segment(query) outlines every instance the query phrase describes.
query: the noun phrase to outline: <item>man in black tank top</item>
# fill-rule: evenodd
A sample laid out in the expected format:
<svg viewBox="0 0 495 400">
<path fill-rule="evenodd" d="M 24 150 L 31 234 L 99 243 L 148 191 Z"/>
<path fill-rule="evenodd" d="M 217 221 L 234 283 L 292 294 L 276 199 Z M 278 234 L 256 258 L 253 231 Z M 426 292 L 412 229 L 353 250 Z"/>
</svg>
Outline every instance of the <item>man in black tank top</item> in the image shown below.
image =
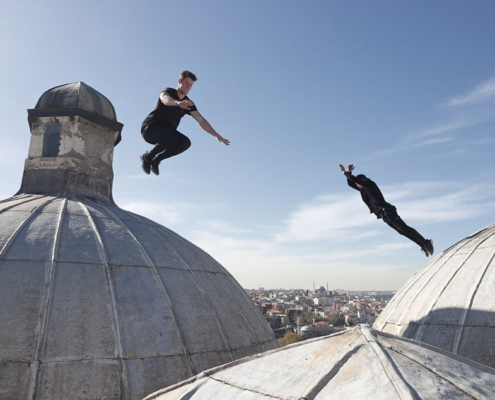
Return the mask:
<svg viewBox="0 0 495 400">
<path fill-rule="evenodd" d="M 400 217 L 395 206 L 385 201 L 384 197 L 377 185 L 372 180 L 361 174 L 356 176 L 352 175 L 354 168 L 353 164 L 348 165 L 348 171 L 345 171 L 345 167 L 340 164 L 339 167 L 341 171 L 347 178 L 348 185 L 354 189 L 360 191 L 362 199 L 368 207 L 371 213 L 375 214 L 379 220 L 381 219 L 400 234 L 411 240 L 420 246 L 422 251 L 428 256 L 433 254 L 434 250 L 432 239 L 426 239 L 414 229 L 408 226 Z"/>
<path fill-rule="evenodd" d="M 161 93 L 155 108 L 146 118 L 142 124 L 141 133 L 145 141 L 151 144 L 155 145 L 151 151 L 147 152 L 140 156 L 142 167 L 144 172 L 149 175 L 151 170 L 154 174 L 159 175 L 159 165 L 162 160 L 180 154 L 189 148 L 191 144 L 189 138 L 181 133 L 177 129 L 182 117 L 187 114 L 193 117 L 205 131 L 215 137 L 219 143 L 223 143 L 228 146 L 231 142 L 224 138 L 216 132 L 204 117 L 200 114 L 192 100 L 187 96 L 197 78 L 191 71 L 183 71 L 179 77 L 177 89 L 169 88 L 164 89 Z"/>
</svg>

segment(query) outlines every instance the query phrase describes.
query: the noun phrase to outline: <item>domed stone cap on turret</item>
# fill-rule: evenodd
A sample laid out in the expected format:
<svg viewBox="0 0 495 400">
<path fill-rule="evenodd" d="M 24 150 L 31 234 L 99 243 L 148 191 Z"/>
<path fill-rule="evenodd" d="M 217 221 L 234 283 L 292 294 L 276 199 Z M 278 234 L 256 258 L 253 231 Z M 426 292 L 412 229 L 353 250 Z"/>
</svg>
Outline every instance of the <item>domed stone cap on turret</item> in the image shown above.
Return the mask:
<svg viewBox="0 0 495 400">
<path fill-rule="evenodd" d="M 495 368 L 495 223 L 467 237 L 440 254 L 412 276 L 393 298 L 374 323 L 376 329 L 433 345 Z"/>
<path fill-rule="evenodd" d="M 62 116 L 81 115 L 100 124 L 119 131 L 119 135 L 116 141 L 115 145 L 119 143 L 121 139 L 120 133 L 123 125 L 117 121 L 116 112 L 111 102 L 102 94 L 83 82 L 75 82 L 54 87 L 43 93 L 36 104 L 35 108 L 28 110 L 30 125 L 32 119 L 41 116 Z"/>
<path fill-rule="evenodd" d="M 193 378 L 150 395 L 143 400 L 238 400 L 278 399 L 311 400 L 406 400 L 465 399 L 492 400 L 495 383 L 495 370 L 472 361 L 431 346 L 371 330 L 365 324 L 350 330 L 320 338 L 304 341 L 283 348 L 252 356 L 206 371 Z"/>
</svg>

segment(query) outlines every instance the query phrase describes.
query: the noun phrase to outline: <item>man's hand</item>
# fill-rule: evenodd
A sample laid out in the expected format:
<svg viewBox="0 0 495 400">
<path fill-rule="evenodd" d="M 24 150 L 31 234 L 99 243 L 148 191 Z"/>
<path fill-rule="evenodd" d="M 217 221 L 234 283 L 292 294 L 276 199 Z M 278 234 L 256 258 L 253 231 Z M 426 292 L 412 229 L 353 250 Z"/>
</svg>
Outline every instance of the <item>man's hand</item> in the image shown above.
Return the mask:
<svg viewBox="0 0 495 400">
<path fill-rule="evenodd" d="M 219 143 L 223 143 L 228 146 L 230 145 L 230 141 L 229 140 L 224 138 L 219 135 L 219 136 L 216 137 L 216 138 Z"/>
<path fill-rule="evenodd" d="M 347 172 L 345 171 L 345 167 L 341 164 L 339 164 L 339 167 L 342 173 L 343 173 Z"/>
<path fill-rule="evenodd" d="M 354 165 L 350 164 L 348 166 L 348 172 L 351 173 L 353 173 L 351 172 L 355 169 Z"/>
<path fill-rule="evenodd" d="M 194 107 L 194 102 L 191 100 L 185 100 L 177 102 L 177 105 L 181 108 L 186 110 L 190 110 L 193 105 Z"/>
</svg>

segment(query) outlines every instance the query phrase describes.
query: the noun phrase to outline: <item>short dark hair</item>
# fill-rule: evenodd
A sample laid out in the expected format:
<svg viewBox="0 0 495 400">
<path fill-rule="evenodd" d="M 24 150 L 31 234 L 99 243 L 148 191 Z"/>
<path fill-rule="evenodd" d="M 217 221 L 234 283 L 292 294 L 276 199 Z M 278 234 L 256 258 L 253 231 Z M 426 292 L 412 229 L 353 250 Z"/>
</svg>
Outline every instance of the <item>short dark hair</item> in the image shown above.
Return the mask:
<svg viewBox="0 0 495 400">
<path fill-rule="evenodd" d="M 182 80 L 188 77 L 191 78 L 194 82 L 197 81 L 197 78 L 195 74 L 190 71 L 186 70 L 180 74 L 180 80 Z"/>
</svg>

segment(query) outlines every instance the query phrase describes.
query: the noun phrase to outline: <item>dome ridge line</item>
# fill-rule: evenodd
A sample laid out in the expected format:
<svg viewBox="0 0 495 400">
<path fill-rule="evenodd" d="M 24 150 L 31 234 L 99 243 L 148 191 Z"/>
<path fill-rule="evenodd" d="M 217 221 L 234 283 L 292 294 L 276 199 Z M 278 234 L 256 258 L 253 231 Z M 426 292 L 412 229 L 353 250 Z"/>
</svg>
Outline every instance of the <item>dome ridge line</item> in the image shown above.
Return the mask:
<svg viewBox="0 0 495 400">
<path fill-rule="evenodd" d="M 250 361 L 255 360 L 269 356 L 275 353 L 288 351 L 293 348 L 302 346 L 307 344 L 310 342 L 316 342 L 327 339 L 330 337 L 342 336 L 350 331 L 344 330 L 327 336 L 310 339 L 274 349 L 261 353 L 259 353 L 232 361 L 228 363 L 205 370 L 199 374 L 183 381 L 162 389 L 150 394 L 142 400 L 153 400 L 163 394 L 195 382 L 207 377 L 208 377 L 217 372 L 228 369 L 233 366 L 244 364 Z M 358 336 L 354 341 L 360 339 Z"/>
<path fill-rule="evenodd" d="M 437 267 L 428 279 L 424 282 L 419 290 L 418 290 L 402 313 L 398 320 L 396 329 L 398 335 L 401 328 L 400 328 L 403 323 L 405 316 L 410 309 L 412 305 L 422 291 L 431 281 L 439 272 L 446 263 L 453 257 L 454 253 L 448 253 L 449 255 L 442 263 L 438 263 Z M 467 243 L 460 243 L 459 246 L 461 248 L 467 245 Z M 432 263 L 435 259 L 430 261 L 427 265 L 431 265 L 436 266 L 436 264 Z M 418 282 L 419 278 L 414 282 L 414 283 Z M 426 267 L 425 269 L 425 275 L 426 273 Z M 445 257 L 441 257 L 441 259 Z M 430 309 L 431 311 L 431 306 Z"/>
<path fill-rule="evenodd" d="M 383 348 L 382 343 L 377 340 L 368 327 L 364 325 L 359 325 L 362 333 L 369 345 L 375 353 L 391 383 L 395 389 L 401 400 L 417 400 L 414 389 L 412 389 L 400 372 L 399 369 L 392 359 Z"/>
<path fill-rule="evenodd" d="M 203 286 L 199 281 L 188 264 L 184 259 L 168 241 L 150 226 L 135 215 L 125 210 L 122 210 L 130 217 L 144 225 L 146 229 L 159 238 L 166 246 L 177 258 L 181 264 L 185 267 L 185 269 L 189 274 L 195 283 L 198 289 L 201 293 L 208 304 L 215 317 L 215 320 L 224 341 L 224 343 L 227 348 L 230 358 L 234 360 L 233 350 L 228 341 L 227 336 L 216 309 L 212 303 Z M 176 233 L 164 228 L 169 232 L 173 234 Z M 179 235 L 175 235 L 179 237 Z"/>
<path fill-rule="evenodd" d="M 37 206 L 33 208 L 27 216 L 21 221 L 19 225 L 10 236 L 5 243 L 3 247 L 0 251 L 0 260 L 3 259 L 6 252 L 18 234 L 27 223 L 36 215 L 36 211 L 47 204 L 54 199 L 52 198 Z M 19 204 L 14 204 L 16 205 L 10 206 L 2 211 L 11 209 Z M 47 195 L 43 197 L 48 197 Z M 23 204 L 27 202 L 23 202 Z"/>
<path fill-rule="evenodd" d="M 114 339 L 117 352 L 118 365 L 119 365 L 121 393 L 128 393 L 129 388 L 127 368 L 123 359 L 123 343 L 122 334 L 118 318 L 116 297 L 112 278 L 110 273 L 109 260 L 103 241 L 92 216 L 86 205 L 81 201 L 75 198 L 73 198 L 87 217 L 91 228 L 92 229 L 98 244 L 97 248 L 101 259 L 104 263 L 106 284 L 111 304 L 112 315 L 112 319 L 114 327 Z"/>
<path fill-rule="evenodd" d="M 495 257 L 495 249 L 490 258 L 482 272 L 479 277 L 476 281 L 477 283 L 470 298 L 469 306 L 465 308 L 461 317 L 460 329 L 456 333 L 456 335 L 452 352 L 455 354 L 457 354 L 460 341 L 464 332 L 464 328 L 466 320 L 467 320 L 467 316 L 471 310 L 474 299 L 476 295 L 486 273 L 491 264 Z M 481 245 L 484 241 L 479 244 Z"/>
<path fill-rule="evenodd" d="M 248 327 L 252 335 L 252 339 L 251 343 L 257 345 L 256 340 L 256 335 L 251 325 L 242 311 L 242 310 L 237 303 L 234 296 L 233 295 L 228 289 L 221 279 L 218 279 L 220 283 L 220 284 L 228 294 L 230 298 L 231 304 L 235 305 L 235 307 L 239 310 L 238 314 L 246 324 Z"/>
<path fill-rule="evenodd" d="M 61 226 L 64 216 L 64 211 L 67 204 L 67 198 L 62 198 L 57 219 L 57 224 L 51 251 L 51 258 L 48 273 L 47 275 L 45 267 L 45 293 L 40 314 L 41 314 L 36 331 L 34 357 L 33 363 L 31 369 L 31 376 L 29 392 L 29 398 L 34 399 L 37 393 L 40 370 L 40 365 L 43 361 L 46 349 L 46 332 L 48 320 L 51 313 L 51 307 L 56 268 L 57 264 L 55 260 L 59 247 Z M 55 197 L 44 204 L 56 202 L 55 201 L 61 197 Z"/>
<path fill-rule="evenodd" d="M 12 209 L 13 208 L 18 206 L 22 204 L 25 204 L 43 197 L 49 197 L 45 195 L 46 196 L 40 196 L 36 198 L 28 199 L 27 199 L 24 201 L 11 205 L 0 210 L 0 214 Z M 13 196 L 13 197 L 7 199 L 3 202 L 14 201 L 15 196 Z"/>
<path fill-rule="evenodd" d="M 437 303 L 439 299 L 449 285 L 457 274 L 460 271 L 467 261 L 478 248 L 483 243 L 489 238 L 495 235 L 495 232 L 489 235 L 482 240 L 474 246 L 472 250 L 467 254 L 465 256 L 463 260 L 452 274 L 448 280 L 437 294 L 435 299 L 428 308 L 428 311 L 424 315 L 420 322 L 421 326 L 425 326 L 424 324 L 428 317 L 430 313 L 433 309 Z M 424 329 L 419 329 L 415 336 L 417 339 L 415 340 L 421 341 L 422 336 L 424 332 Z M 466 244 L 471 242 L 467 241 Z M 452 253 L 452 257 L 454 253 Z"/>
<path fill-rule="evenodd" d="M 410 279 L 393 297 L 391 301 L 386 308 L 382 313 L 384 316 L 392 314 L 397 308 L 400 304 L 402 299 L 423 276 L 429 271 L 429 267 L 434 264 L 431 259 L 430 261 L 414 274 Z M 411 301 L 405 310 L 409 310 L 412 303 Z M 379 329 L 383 329 L 383 325 L 382 327 Z M 412 301 L 414 301 L 414 297 Z"/>
<path fill-rule="evenodd" d="M 381 343 L 383 347 L 388 349 L 420 365 L 424 368 L 430 371 L 453 386 L 475 399 L 476 394 L 472 393 L 469 387 L 461 384 L 459 379 L 452 379 L 452 377 L 456 378 L 449 369 L 442 369 L 443 365 L 442 363 L 436 363 L 437 367 L 434 364 L 424 361 L 414 353 L 410 351 L 406 351 L 389 343 L 377 337 L 380 336 L 384 336 L 390 339 L 413 344 L 427 349 L 431 348 L 443 355 L 448 352 L 446 350 L 410 339 L 390 335 L 384 332 L 376 332 L 377 340 Z M 487 368 L 483 365 L 478 365 L 478 367 Z M 456 354 L 458 360 L 460 357 Z M 464 358 L 462 361 L 467 362 Z"/>
<path fill-rule="evenodd" d="M 152 272 L 155 280 L 170 310 L 172 318 L 176 327 L 177 327 L 179 340 L 189 367 L 193 374 L 198 373 L 192 362 L 189 350 L 184 340 L 184 329 L 179 321 L 175 307 L 174 307 L 167 290 L 160 278 L 155 265 L 148 253 L 141 243 L 137 239 L 129 227 L 114 213 L 109 208 L 105 208 L 105 211 L 112 215 L 119 224 L 126 229 L 126 231 L 132 238 L 144 257 L 148 266 Z"/>
<path fill-rule="evenodd" d="M 323 375 L 314 380 L 306 389 L 300 397 L 298 397 L 298 400 L 313 400 L 329 382 L 342 368 L 349 360 L 349 359 L 366 345 L 366 340 L 363 340 L 363 336 L 362 334 L 346 345 L 336 354 L 332 358 L 328 364 L 329 370 L 323 373 Z"/>
</svg>

